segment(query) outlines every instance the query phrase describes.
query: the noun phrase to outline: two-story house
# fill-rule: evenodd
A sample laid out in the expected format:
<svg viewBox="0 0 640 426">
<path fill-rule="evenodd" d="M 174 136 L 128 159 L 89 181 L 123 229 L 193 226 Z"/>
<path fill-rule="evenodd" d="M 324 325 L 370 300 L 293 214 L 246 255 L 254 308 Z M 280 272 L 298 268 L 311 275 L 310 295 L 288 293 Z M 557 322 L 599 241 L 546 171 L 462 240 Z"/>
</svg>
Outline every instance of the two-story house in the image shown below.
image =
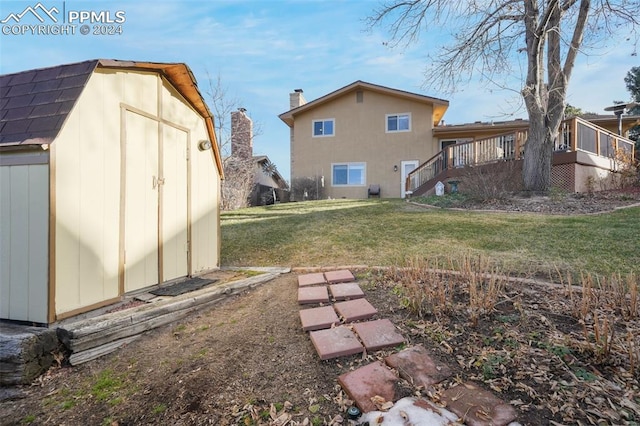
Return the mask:
<svg viewBox="0 0 640 426">
<path fill-rule="evenodd" d="M 308 103 L 299 89 L 290 94 L 290 110 L 278 116 L 291 128 L 291 182 L 293 188 L 299 180 L 313 181 L 317 187 L 322 187 L 322 198 L 367 198 L 370 187 L 379 186 L 381 198 L 399 198 L 404 196 L 406 177 L 412 170 L 438 152 L 439 148 L 433 134 L 433 129 L 441 120 L 450 103 L 445 100 L 390 88 L 361 81 L 357 81 Z"/>
<path fill-rule="evenodd" d="M 278 116 L 290 127 L 292 196 L 294 200 L 325 198 L 368 198 L 372 188 L 381 189 L 374 194 L 384 198 L 402 198 L 409 193 L 415 195 L 430 193 L 438 181 L 459 180 L 467 166 L 478 166 L 515 160 L 514 168 L 521 168 L 529 121 L 519 120 L 485 123 L 479 122 L 460 125 L 445 125 L 442 119 L 449 105 L 449 101 L 359 81 L 346 86 L 308 103 L 299 89 L 290 94 L 290 110 Z M 629 128 L 640 123 L 639 116 L 596 116 L 569 117 L 563 121 L 554 149 L 551 186 L 571 192 L 587 192 L 594 184 L 603 189 L 615 184 L 621 168 L 619 153 L 633 157 L 633 142 L 626 137 Z"/>
</svg>

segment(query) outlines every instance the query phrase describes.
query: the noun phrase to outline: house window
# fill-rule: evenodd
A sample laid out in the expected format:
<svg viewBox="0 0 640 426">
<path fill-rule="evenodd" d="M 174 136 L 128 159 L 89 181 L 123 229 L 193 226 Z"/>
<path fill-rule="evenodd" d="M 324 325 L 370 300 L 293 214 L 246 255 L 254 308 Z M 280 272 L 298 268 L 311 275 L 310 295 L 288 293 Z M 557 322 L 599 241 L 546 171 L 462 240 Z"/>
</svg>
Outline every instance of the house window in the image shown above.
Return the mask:
<svg viewBox="0 0 640 426">
<path fill-rule="evenodd" d="M 313 137 L 323 137 L 334 136 L 334 119 L 326 119 L 322 120 L 313 120 Z"/>
<path fill-rule="evenodd" d="M 332 186 L 360 186 L 365 185 L 365 177 L 366 167 L 365 163 L 343 163 L 339 164 L 332 164 Z"/>
<path fill-rule="evenodd" d="M 406 132 L 411 130 L 411 116 L 408 112 L 404 114 L 390 114 L 386 115 L 386 132 Z"/>
</svg>

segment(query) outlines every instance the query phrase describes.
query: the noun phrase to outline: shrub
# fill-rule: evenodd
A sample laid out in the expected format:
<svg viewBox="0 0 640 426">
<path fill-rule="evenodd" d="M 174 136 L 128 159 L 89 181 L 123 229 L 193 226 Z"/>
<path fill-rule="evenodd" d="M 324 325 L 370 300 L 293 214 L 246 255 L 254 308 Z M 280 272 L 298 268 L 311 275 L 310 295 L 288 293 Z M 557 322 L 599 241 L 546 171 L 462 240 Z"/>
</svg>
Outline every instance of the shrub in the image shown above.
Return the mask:
<svg viewBox="0 0 640 426">
<path fill-rule="evenodd" d="M 475 166 L 468 166 L 463 169 L 461 178 L 460 191 L 473 199 L 483 201 L 488 201 L 502 199 L 506 198 L 509 194 L 522 189 L 521 168 L 521 162 L 511 161 Z"/>
</svg>

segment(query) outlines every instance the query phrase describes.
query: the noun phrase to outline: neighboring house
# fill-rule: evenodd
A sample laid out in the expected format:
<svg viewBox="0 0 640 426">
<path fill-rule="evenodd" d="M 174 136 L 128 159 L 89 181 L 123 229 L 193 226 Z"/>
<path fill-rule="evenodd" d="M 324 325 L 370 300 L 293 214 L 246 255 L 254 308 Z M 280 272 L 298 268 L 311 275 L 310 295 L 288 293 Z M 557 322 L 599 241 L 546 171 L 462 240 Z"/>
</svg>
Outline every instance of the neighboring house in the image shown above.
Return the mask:
<svg viewBox="0 0 640 426">
<path fill-rule="evenodd" d="M 290 94 L 290 110 L 278 116 L 291 128 L 291 185 L 293 189 L 302 181 L 309 181 L 322 190 L 322 198 L 367 198 L 369 188 L 373 185 L 379 185 L 381 198 L 403 198 L 406 178 L 409 172 L 438 152 L 438 148 L 432 130 L 441 120 L 449 105 L 448 101 L 360 81 L 357 81 L 322 97 L 307 103 L 300 89 Z M 298 195 L 296 200 L 303 199 Z"/>
<path fill-rule="evenodd" d="M 279 202 L 288 201 L 288 193 L 289 189 L 286 181 L 281 175 L 273 163 L 264 155 L 252 157 L 255 162 L 255 174 L 254 178 L 255 186 L 251 196 L 251 200 L 250 204 L 254 206 L 273 204 Z"/>
<path fill-rule="evenodd" d="M 231 113 L 231 155 L 229 159 L 234 161 L 228 162 L 232 167 L 227 174 L 231 185 L 242 186 L 241 182 L 234 182 L 234 173 L 252 178 L 248 190 L 247 198 L 250 206 L 273 204 L 288 199 L 288 186 L 286 181 L 280 174 L 275 166 L 266 155 L 253 156 L 253 124 L 251 119 L 246 113 L 246 109 L 241 108 Z M 249 173 L 244 174 L 245 170 L 237 170 L 238 167 L 245 168 L 251 168 Z"/>
<path fill-rule="evenodd" d="M 0 76 L 0 253 L 0 319 L 47 324 L 122 300 L 123 295 L 165 282 L 203 273 L 220 267 L 220 222 L 219 211 L 222 165 L 215 137 L 211 113 L 198 90 L 193 74 L 185 64 L 138 62 L 99 59 Z"/>
</svg>

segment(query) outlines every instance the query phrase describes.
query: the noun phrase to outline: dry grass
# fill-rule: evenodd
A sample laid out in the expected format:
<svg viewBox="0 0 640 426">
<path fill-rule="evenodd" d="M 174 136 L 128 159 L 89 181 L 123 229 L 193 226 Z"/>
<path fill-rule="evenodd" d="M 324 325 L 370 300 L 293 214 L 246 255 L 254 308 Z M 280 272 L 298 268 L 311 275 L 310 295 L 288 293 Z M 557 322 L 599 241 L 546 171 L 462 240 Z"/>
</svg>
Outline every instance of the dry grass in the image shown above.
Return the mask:
<svg viewBox="0 0 640 426">
<path fill-rule="evenodd" d="M 398 283 L 404 306 L 408 308 L 421 318 L 431 315 L 439 316 L 452 314 L 457 307 L 456 297 L 465 292 L 468 297 L 468 303 L 467 310 L 474 326 L 478 323 L 479 318 L 492 312 L 504 290 L 508 278 L 502 273 L 485 258 L 465 255 L 459 258 L 450 257 L 443 259 L 414 257 L 406 260 L 403 265 L 391 268 L 391 278 Z"/>
<path fill-rule="evenodd" d="M 612 274 L 607 280 L 585 272 L 574 284 L 572 275 L 558 275 L 562 285 L 538 285 L 510 281 L 493 265 L 482 257 L 462 255 L 457 257 L 430 259 L 414 256 L 382 273 L 381 282 L 391 287 L 408 313 L 404 314 L 404 326 L 414 335 L 425 340 L 448 360 L 455 359 L 462 370 L 458 378 L 478 380 L 519 408 L 524 416 L 531 413 L 530 424 L 537 424 L 540 419 L 554 419 L 555 424 L 617 424 L 636 425 L 640 417 L 640 400 L 638 394 L 640 375 L 640 313 L 637 302 L 638 276 L 634 274 Z"/>
<path fill-rule="evenodd" d="M 577 286 L 572 285 L 570 276 L 565 280 L 559 273 L 559 280 L 565 284 L 565 292 L 568 297 L 571 314 L 583 325 L 583 349 L 592 354 L 594 359 L 594 363 L 598 365 L 615 362 L 620 358 L 626 358 L 632 375 L 637 371 L 640 355 L 635 339 L 639 336 L 635 336 L 628 324 L 640 317 L 640 311 L 638 303 L 638 276 L 633 273 L 625 274 L 613 274 L 609 279 L 595 278 L 589 274 L 583 274 Z"/>
</svg>

